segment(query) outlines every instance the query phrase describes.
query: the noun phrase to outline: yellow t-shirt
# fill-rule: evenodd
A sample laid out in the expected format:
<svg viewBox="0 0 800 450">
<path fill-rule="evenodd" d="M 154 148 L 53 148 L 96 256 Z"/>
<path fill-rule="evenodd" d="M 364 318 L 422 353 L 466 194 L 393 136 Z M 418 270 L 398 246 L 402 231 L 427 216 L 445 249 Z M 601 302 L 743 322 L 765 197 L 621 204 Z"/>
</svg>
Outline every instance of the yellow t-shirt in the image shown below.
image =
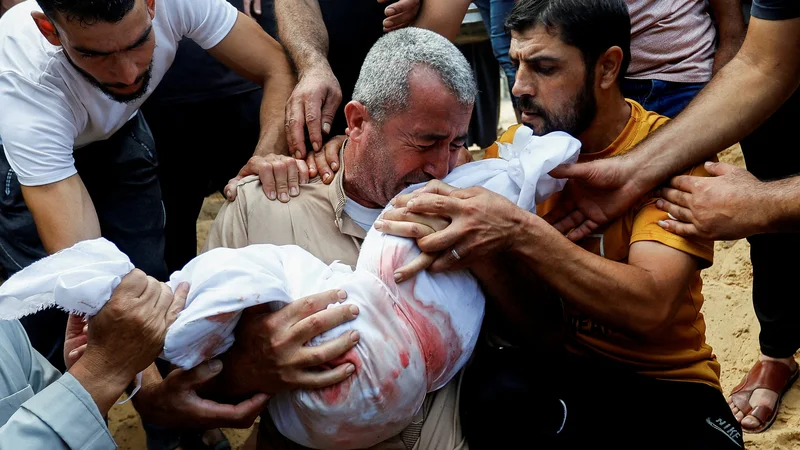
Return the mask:
<svg viewBox="0 0 800 450">
<path fill-rule="evenodd" d="M 719 378 L 720 366 L 705 339 L 705 324 L 701 309 L 703 303 L 702 282 L 698 269 L 675 317 L 666 331 L 656 339 L 648 340 L 628 336 L 623 332 L 615 330 L 564 302 L 568 333 L 567 346 L 570 351 L 584 356 L 602 356 L 631 367 L 639 373 L 660 379 L 700 382 L 720 389 Z M 648 194 L 633 208 L 620 218 L 579 242 L 578 245 L 591 252 L 620 263 L 627 263 L 630 245 L 639 241 L 656 241 L 699 258 L 701 269 L 710 266 L 713 261 L 713 241 L 684 238 L 662 229 L 656 222 L 667 218 L 667 213 L 657 209 L 652 194 Z M 667 122 L 668 118 L 646 110 L 636 102 L 628 100 L 631 107 L 631 118 L 622 132 L 612 144 L 601 152 L 579 155 L 579 163 L 619 155 L 629 150 L 649 134 Z M 558 193 L 536 207 L 538 214 L 545 215 L 561 200 Z M 505 132 L 498 142 L 510 143 L 518 125 Z M 499 156 L 496 142 L 486 150 L 486 158 Z M 693 175 L 709 176 L 701 165 L 687 172 Z"/>
</svg>

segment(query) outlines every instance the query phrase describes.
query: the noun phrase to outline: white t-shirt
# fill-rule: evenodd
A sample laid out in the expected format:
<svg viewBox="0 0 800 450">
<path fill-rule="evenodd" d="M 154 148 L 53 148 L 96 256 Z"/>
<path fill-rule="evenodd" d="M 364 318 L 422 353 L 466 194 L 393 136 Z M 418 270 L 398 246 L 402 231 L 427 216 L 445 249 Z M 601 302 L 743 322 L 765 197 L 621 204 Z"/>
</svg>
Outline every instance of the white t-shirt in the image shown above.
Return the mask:
<svg viewBox="0 0 800 450">
<path fill-rule="evenodd" d="M 383 209 L 377 209 L 369 208 L 359 204 L 347 196 L 343 211 L 355 222 L 366 231 L 368 232 L 381 213 Z"/>
<path fill-rule="evenodd" d="M 10 9 L 0 20 L 0 134 L 7 159 L 22 185 L 35 186 L 57 182 L 78 173 L 74 167 L 73 150 L 110 137 L 135 115 L 141 105 L 157 86 L 174 60 L 178 42 L 185 36 L 205 49 L 215 46 L 230 32 L 239 12 L 225 0 L 157 0 L 153 27 L 156 43 L 153 58 L 152 78 L 146 94 L 132 103 L 120 103 L 111 99 L 85 79 L 66 58 L 62 47 L 49 44 L 30 17 L 32 11 L 41 11 L 35 0 L 28 0 Z"/>
</svg>

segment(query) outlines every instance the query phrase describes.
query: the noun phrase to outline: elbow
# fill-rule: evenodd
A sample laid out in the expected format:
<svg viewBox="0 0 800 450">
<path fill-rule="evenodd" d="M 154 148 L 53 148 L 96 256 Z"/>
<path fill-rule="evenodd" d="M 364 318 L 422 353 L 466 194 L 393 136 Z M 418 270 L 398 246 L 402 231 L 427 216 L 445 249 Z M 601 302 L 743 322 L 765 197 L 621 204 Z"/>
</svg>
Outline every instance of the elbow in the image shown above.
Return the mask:
<svg viewBox="0 0 800 450">
<path fill-rule="evenodd" d="M 659 301 L 653 302 L 647 307 L 643 309 L 636 320 L 636 324 L 633 330 L 636 335 L 645 340 L 659 340 L 671 326 L 674 320 L 677 310 L 671 306 L 676 303 L 659 299 Z"/>
</svg>

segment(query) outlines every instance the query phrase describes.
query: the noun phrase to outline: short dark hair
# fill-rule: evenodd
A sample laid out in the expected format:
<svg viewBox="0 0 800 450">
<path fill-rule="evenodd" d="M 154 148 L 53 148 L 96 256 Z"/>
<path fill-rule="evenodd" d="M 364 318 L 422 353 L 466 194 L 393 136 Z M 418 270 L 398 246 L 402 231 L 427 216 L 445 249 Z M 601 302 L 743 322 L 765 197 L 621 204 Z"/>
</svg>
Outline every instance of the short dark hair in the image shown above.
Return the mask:
<svg viewBox="0 0 800 450">
<path fill-rule="evenodd" d="M 42 10 L 51 20 L 55 20 L 56 16 L 60 14 L 66 21 L 78 21 L 83 25 L 90 25 L 99 22 L 116 23 L 122 20 L 126 14 L 133 9 L 137 0 L 37 0 L 38 3 Z"/>
<path fill-rule="evenodd" d="M 521 32 L 539 25 L 545 26 L 549 34 L 557 34 L 564 43 L 577 48 L 581 51 L 588 71 L 592 70 L 600 56 L 613 46 L 619 46 L 624 53 L 618 77 L 620 81 L 625 75 L 630 62 L 630 44 L 631 26 L 629 13 L 624 0 L 519 0 L 506 19 L 505 26 L 508 31 Z"/>
</svg>

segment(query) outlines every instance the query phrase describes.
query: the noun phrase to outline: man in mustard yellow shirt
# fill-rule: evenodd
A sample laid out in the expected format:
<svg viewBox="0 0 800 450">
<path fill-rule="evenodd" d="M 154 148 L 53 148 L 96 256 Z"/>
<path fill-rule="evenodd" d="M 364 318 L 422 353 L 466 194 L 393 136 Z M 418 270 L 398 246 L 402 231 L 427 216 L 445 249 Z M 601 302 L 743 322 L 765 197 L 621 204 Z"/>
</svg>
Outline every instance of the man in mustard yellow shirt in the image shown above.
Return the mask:
<svg viewBox="0 0 800 450">
<path fill-rule="evenodd" d="M 389 233 L 416 237 L 423 252 L 440 253 L 431 270 L 474 269 L 474 262 L 504 253 L 510 271 L 528 270 L 530 287 L 489 301 L 501 318 L 484 325 L 488 349 L 476 353 L 473 365 L 467 368 L 462 395 L 462 418 L 471 448 L 490 448 L 500 438 L 505 448 L 526 448 L 536 442 L 545 448 L 732 449 L 743 448 L 741 429 L 722 395 L 719 380 L 720 367 L 705 340 L 701 270 L 713 264 L 713 242 L 682 237 L 666 231 L 659 225 L 668 215 L 657 208 L 652 194 L 644 195 L 628 213 L 575 244 L 540 218 L 562 200 L 558 193 L 537 207 L 538 216 L 520 209 L 502 197 L 482 188 L 456 189 L 434 180 L 421 192 L 398 200 L 399 209 L 385 215 L 375 227 Z M 620 156 L 669 120 L 622 96 L 619 86 L 629 61 L 630 21 L 624 0 L 520 0 L 505 23 L 512 32 L 511 57 L 519 67 L 513 94 L 518 97 L 523 123 L 539 135 L 561 130 L 576 136 L 582 143 L 580 162 Z M 563 303 L 566 354 L 541 356 L 530 351 L 520 313 L 528 305 L 543 301 L 554 293 Z M 440 230 L 409 222 L 409 213 L 445 216 L 451 224 Z M 563 412 L 551 409 L 553 396 L 562 402 Z M 516 126 L 501 137 L 500 142 L 511 140 Z M 414 271 L 401 268 L 398 274 L 406 280 Z M 487 157 L 498 157 L 496 144 L 487 150 Z M 702 168 L 694 168 L 691 174 L 706 175 Z"/>
</svg>

